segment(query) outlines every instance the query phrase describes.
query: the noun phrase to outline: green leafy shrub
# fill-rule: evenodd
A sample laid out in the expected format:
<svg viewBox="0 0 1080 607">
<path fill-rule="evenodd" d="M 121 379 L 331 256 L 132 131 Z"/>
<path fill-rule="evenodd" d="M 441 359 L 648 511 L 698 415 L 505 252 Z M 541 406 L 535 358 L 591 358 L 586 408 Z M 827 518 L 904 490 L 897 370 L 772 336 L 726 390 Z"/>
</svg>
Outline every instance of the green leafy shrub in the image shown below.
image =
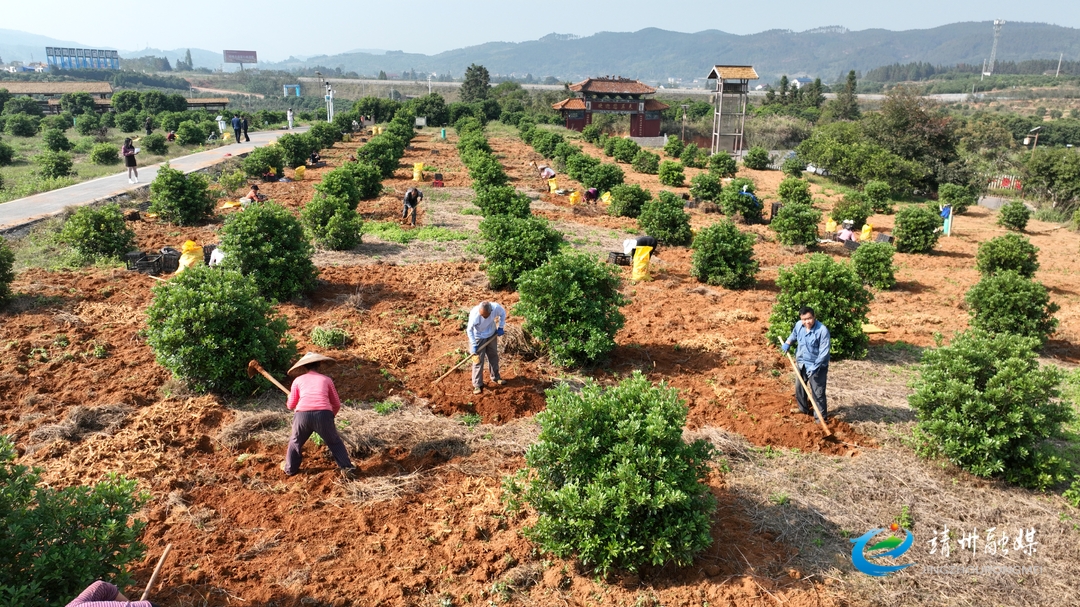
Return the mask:
<svg viewBox="0 0 1080 607">
<path fill-rule="evenodd" d="M 795 156 L 784 160 L 781 166 L 782 173 L 790 177 L 796 178 L 800 178 L 803 172 L 806 168 L 806 164 Z"/>
<path fill-rule="evenodd" d="M 185 120 L 180 123 L 175 131 L 177 143 L 181 145 L 200 145 L 206 142 L 209 132 L 204 129 L 200 124 L 192 120 Z"/>
<path fill-rule="evenodd" d="M 787 203 L 782 205 L 775 216 L 771 219 L 770 226 L 776 233 L 779 241 L 784 245 L 793 246 L 799 245 L 810 246 L 817 244 L 818 228 L 822 213 L 808 204 L 792 203 Z"/>
<path fill-rule="evenodd" d="M 608 211 L 611 216 L 618 216 L 636 218 L 640 215 L 642 207 L 651 199 L 651 193 L 635 184 L 621 184 L 611 189 L 611 201 Z"/>
<path fill-rule="evenodd" d="M 83 206 L 77 209 L 65 222 L 59 236 L 60 240 L 72 246 L 84 260 L 91 260 L 100 257 L 120 258 L 134 248 L 135 234 L 125 223 L 123 213 L 118 204 L 107 204 L 100 207 Z"/>
<path fill-rule="evenodd" d="M 609 191 L 614 187 L 623 183 L 625 176 L 621 168 L 614 164 L 606 163 L 602 163 L 593 168 L 584 178 L 583 183 L 586 187 L 595 188 L 601 192 Z"/>
<path fill-rule="evenodd" d="M 521 302 L 513 310 L 525 319 L 524 329 L 546 349 L 554 363 L 563 366 L 582 365 L 597 361 L 608 354 L 615 346 L 614 336 L 626 321 L 619 308 L 629 302 L 618 290 L 620 281 L 618 268 L 607 264 L 601 264 L 590 256 L 577 254 L 560 254 L 552 257 L 538 268 L 521 274 L 516 282 Z"/>
<path fill-rule="evenodd" d="M 472 179 L 474 189 L 480 189 L 493 187 L 506 186 L 509 182 L 509 178 L 498 161 L 492 155 L 485 155 L 473 166 L 469 167 L 470 178 Z"/>
<path fill-rule="evenodd" d="M 928 253 L 934 248 L 940 236 L 938 229 L 942 224 L 940 215 L 933 210 L 922 206 L 913 205 L 902 209 L 896 214 L 894 233 L 896 250 L 903 253 Z"/>
<path fill-rule="evenodd" d="M 318 192 L 301 210 L 301 222 L 313 240 L 321 247 L 332 250 L 351 250 L 360 243 L 363 224 L 361 217 L 355 212 L 355 204 L 338 197 Z"/>
<path fill-rule="evenodd" d="M 813 204 L 809 184 L 806 182 L 794 177 L 788 177 L 781 181 L 778 187 L 778 196 L 782 202 L 809 205 Z"/>
<path fill-rule="evenodd" d="M 71 155 L 66 152 L 60 152 L 44 151 L 33 159 L 38 164 L 40 175 L 45 178 L 57 178 L 66 176 L 72 174 L 73 160 Z"/>
<path fill-rule="evenodd" d="M 983 276 L 991 275 L 1006 270 L 1011 270 L 1015 271 L 1025 278 L 1032 278 L 1039 267 L 1038 256 L 1039 249 L 1032 244 L 1029 240 L 1017 234 L 1009 233 L 980 243 L 976 256 L 977 268 Z"/>
<path fill-rule="evenodd" d="M 705 153 L 700 151 L 696 143 L 691 143 L 684 146 L 679 156 L 680 161 L 684 167 L 695 168 L 705 168 L 707 159 Z"/>
<path fill-rule="evenodd" d="M 0 235 L 0 308 L 6 305 L 11 297 L 11 290 L 10 286 L 15 277 L 14 266 L 14 254 L 4 238 Z"/>
<path fill-rule="evenodd" d="M 665 160 L 659 164 L 658 175 L 659 182 L 663 185 L 673 187 L 683 187 L 685 182 L 685 178 L 683 166 L 679 163 L 674 161 Z"/>
<path fill-rule="evenodd" d="M 321 348 L 328 349 L 342 349 L 348 344 L 351 338 L 350 334 L 343 328 L 331 326 L 315 326 L 310 333 L 310 339 L 312 343 Z"/>
<path fill-rule="evenodd" d="M 260 293 L 254 277 L 246 277 L 235 271 L 196 265 L 153 288 L 154 298 L 147 311 L 148 320 L 147 341 L 155 355 L 157 362 L 198 391 L 213 391 L 239 395 L 249 395 L 253 384 L 246 374 L 247 362 L 255 358 L 270 372 L 283 372 L 296 353 L 295 342 L 287 335 L 288 325 L 284 318 L 275 314 L 271 304 Z M 233 217 L 245 216 L 250 209 Z"/>
<path fill-rule="evenodd" d="M 602 164 L 600 160 L 585 154 L 579 154 L 570 157 L 566 161 L 566 173 L 570 178 L 580 182 L 584 182 L 586 178 L 594 169 Z"/>
<path fill-rule="evenodd" d="M 640 227 L 648 234 L 665 244 L 677 246 L 685 246 L 691 244 L 693 236 L 690 226 L 688 214 L 683 210 L 684 204 L 683 200 L 668 191 L 661 191 L 657 199 L 650 200 L 643 205 L 638 220 Z"/>
<path fill-rule="evenodd" d="M 694 198 L 700 200 L 714 202 L 720 199 L 722 191 L 722 185 L 719 177 L 710 173 L 701 173 L 691 178 L 690 195 Z"/>
<path fill-rule="evenodd" d="M 645 174 L 657 174 L 659 170 L 660 156 L 645 149 L 640 149 L 635 155 L 631 162 L 632 168 L 637 172 Z"/>
<path fill-rule="evenodd" d="M 367 200 L 377 198 L 382 192 L 381 174 L 378 168 L 369 164 L 361 162 L 345 162 L 339 170 L 348 171 L 351 175 L 356 186 L 361 200 Z"/>
<path fill-rule="evenodd" d="M 614 157 L 616 161 L 627 163 L 631 163 L 636 155 L 641 149 L 640 145 L 636 142 L 629 138 L 616 138 L 614 148 Z"/>
<path fill-rule="evenodd" d="M 583 139 L 588 142 L 595 145 L 599 140 L 602 131 L 595 125 L 590 124 L 584 127 L 581 133 Z"/>
<path fill-rule="evenodd" d="M 12 115 L 25 114 L 36 117 L 40 117 L 44 114 L 40 104 L 36 99 L 29 96 L 14 96 L 7 99 L 3 106 L 3 114 L 10 116 Z M 4 100 L 1 96 L 0 100 Z"/>
<path fill-rule="evenodd" d="M 164 155 L 168 153 L 168 143 L 165 135 L 158 133 L 153 133 L 142 138 L 141 141 L 142 148 L 146 150 L 148 153 L 158 155 Z"/>
<path fill-rule="evenodd" d="M 167 164 L 160 168 L 150 187 L 150 211 L 156 214 L 165 221 L 179 225 L 193 225 L 212 215 L 216 201 L 209 189 L 209 180 L 200 173 L 185 174 L 181 171 L 172 168 Z"/>
<path fill-rule="evenodd" d="M 943 204 L 952 204 L 952 213 L 957 214 L 964 213 L 969 207 L 975 205 L 978 199 L 977 195 L 970 187 L 947 183 L 939 184 L 938 192 L 939 202 Z"/>
<path fill-rule="evenodd" d="M 668 136 L 667 140 L 663 148 L 664 153 L 667 158 L 678 158 L 680 155 L 684 147 L 684 143 L 677 137 L 673 136 Z"/>
<path fill-rule="evenodd" d="M 839 224 L 846 220 L 852 221 L 856 230 L 860 229 L 866 222 L 869 217 L 873 214 L 873 209 L 862 194 L 856 193 L 844 195 L 843 199 L 835 204 L 831 214 L 832 219 Z"/>
<path fill-rule="evenodd" d="M 101 143 L 94 146 L 90 153 L 89 158 L 92 163 L 100 165 L 112 165 L 120 162 L 119 148 L 116 145 L 108 143 Z"/>
<path fill-rule="evenodd" d="M 888 183 L 881 181 L 870 181 L 864 186 L 863 193 L 867 202 L 871 207 L 874 213 L 886 214 L 893 212 L 891 201 L 892 190 Z"/>
<path fill-rule="evenodd" d="M 61 152 L 70 151 L 73 146 L 69 139 L 65 136 L 64 132 L 58 129 L 47 129 L 42 134 L 42 139 L 43 143 L 48 150 L 55 152 Z"/>
<path fill-rule="evenodd" d="M 23 113 L 17 114 L 6 116 L 5 132 L 10 135 L 21 137 L 31 137 L 37 134 L 40 119 Z"/>
<path fill-rule="evenodd" d="M 317 122 L 310 127 L 308 134 L 318 141 L 321 148 L 329 148 L 342 138 L 342 133 L 338 128 L 329 123 L 323 122 Z"/>
<path fill-rule="evenodd" d="M 138 491 L 136 482 L 114 474 L 92 486 L 75 485 L 58 489 L 42 482 L 40 469 L 16 464 L 17 452 L 10 436 L 0 435 L 0 501 L 4 506 L 0 511 L 0 552 L 3 556 L 3 565 L 0 569 L 0 604 L 24 607 L 52 607 L 65 605 L 93 581 L 105 578 L 121 587 L 133 581 L 125 566 L 142 559 L 146 548 L 138 541 L 146 522 L 135 518 L 149 497 Z"/>
<path fill-rule="evenodd" d="M 735 177 L 737 170 L 737 164 L 735 159 L 724 151 L 710 156 L 708 163 L 710 173 L 714 174 L 722 178 Z"/>
<path fill-rule="evenodd" d="M 252 178 L 260 178 L 267 174 L 272 173 L 278 177 L 283 176 L 284 160 L 283 150 L 278 146 L 255 147 L 243 160 L 241 166 L 245 173 Z"/>
<path fill-rule="evenodd" d="M 88 136 L 98 134 L 102 126 L 102 121 L 97 114 L 85 114 L 77 118 L 75 130 L 81 135 Z"/>
<path fill-rule="evenodd" d="M 477 190 L 474 204 L 479 207 L 483 216 L 488 217 L 498 215 L 507 215 L 515 217 L 527 217 L 531 215 L 531 201 L 527 195 L 517 191 L 514 187 L 507 185 L 506 186 L 490 187 Z"/>
<path fill-rule="evenodd" d="M 134 110 L 120 113 L 115 116 L 115 126 L 125 133 L 132 133 L 137 131 L 140 129 L 140 125 L 138 117 L 138 113 Z"/>
<path fill-rule="evenodd" d="M 539 267 L 551 257 L 557 254 L 564 241 L 560 232 L 551 227 L 547 220 L 530 216 L 521 217 L 508 215 L 489 215 L 481 222 L 479 228 L 484 241 L 482 251 L 485 257 L 487 274 L 492 288 L 499 288 L 513 284 L 521 274 Z"/>
<path fill-rule="evenodd" d="M 691 270 L 691 275 L 701 282 L 722 286 L 729 289 L 741 289 L 753 286 L 759 265 L 754 259 L 753 245 L 756 240 L 755 235 L 742 233 L 734 223 L 729 220 L 723 220 L 703 229 L 694 237 L 692 247 L 693 251 Z"/>
<path fill-rule="evenodd" d="M 747 168 L 755 170 L 767 170 L 771 160 L 768 151 L 762 147 L 756 146 L 749 149 L 743 158 L 743 163 Z"/>
<path fill-rule="evenodd" d="M 762 219 L 763 204 L 754 196 L 756 187 L 753 181 L 747 178 L 736 178 L 722 191 L 719 203 L 724 213 L 730 218 L 740 217 L 744 223 L 759 223 Z"/>
<path fill-rule="evenodd" d="M 15 149 L 10 145 L 0 140 L 0 166 L 6 166 L 12 163 L 16 154 Z"/>
<path fill-rule="evenodd" d="M 313 186 L 315 190 L 323 195 L 344 201 L 350 206 L 350 210 L 354 210 L 360 198 L 360 193 L 351 170 L 344 168 L 337 168 L 323 174 L 321 182 Z"/>
<path fill-rule="evenodd" d="M 221 248 L 225 255 L 222 266 L 252 277 L 263 295 L 281 301 L 286 301 L 314 289 L 318 272 L 311 260 L 313 248 L 305 236 L 300 222 L 286 209 L 274 203 L 262 203 L 250 207 L 239 213 L 229 215 L 221 231 Z"/>
<path fill-rule="evenodd" d="M 1012 333 L 1037 339 L 1043 344 L 1053 332 L 1059 322 L 1052 315 L 1060 309 L 1057 304 L 1050 301 L 1047 289 L 1042 284 L 1026 278 L 1012 270 L 1006 270 L 984 277 L 968 291 L 965 298 L 971 318 L 971 326 L 992 333 Z"/>
<path fill-rule="evenodd" d="M 918 452 L 925 457 L 943 457 L 974 475 L 984 477 L 1002 477 L 1009 482 L 1042 490 L 1064 480 L 1065 465 L 1046 442 L 1074 417 L 1070 404 L 1060 398 L 1059 386 L 1064 375 L 1056 365 L 1040 365 L 1034 351 L 1039 340 L 1010 334 L 991 335 L 976 329 L 957 335 L 950 345 L 926 350 L 923 354 L 920 368 L 909 403 L 916 412 L 918 420 L 914 435 L 919 445 Z"/>
<path fill-rule="evenodd" d="M 321 142 L 309 132 L 300 134 L 292 133 L 284 134 L 278 138 L 277 145 L 281 148 L 284 165 L 294 168 L 305 165 L 312 152 L 316 152 L 322 147 Z"/>
<path fill-rule="evenodd" d="M 610 137 L 605 139 L 603 145 L 602 150 L 605 156 L 612 157 L 614 156 L 616 144 L 617 144 L 620 138 L 618 137 Z"/>
<path fill-rule="evenodd" d="M 1023 232 L 1031 216 L 1031 212 L 1023 202 L 1014 200 L 1007 203 L 1000 208 L 997 223 L 997 224 L 1010 230 Z"/>
<path fill-rule="evenodd" d="M 537 441 L 526 451 L 526 468 L 506 482 L 511 510 L 528 505 L 539 514 L 535 524 L 525 530 L 525 535 L 543 550 L 564 559 L 576 555 L 583 564 L 603 574 L 616 567 L 634 570 L 643 565 L 689 564 L 697 553 L 711 545 L 710 529 L 716 501 L 705 483 L 713 450 L 710 444 L 700 439 L 688 444 L 682 438 L 688 410 L 677 391 L 664 385 L 653 387 L 640 372 L 607 389 L 590 380 L 577 392 L 565 383 L 547 392 L 547 407 L 535 417 L 541 428 Z"/>
<path fill-rule="evenodd" d="M 568 142 L 558 143 L 553 154 L 553 159 L 565 161 L 565 160 L 574 155 L 583 153 L 583 149 Z"/>
<path fill-rule="evenodd" d="M 878 242 L 862 243 L 851 255 L 852 263 L 855 270 L 864 283 L 874 288 L 884 290 L 891 289 L 895 284 L 895 268 L 893 264 L 894 248 L 890 243 Z"/>
<path fill-rule="evenodd" d="M 799 308 L 809 305 L 815 312 L 816 318 L 828 328 L 831 338 L 831 359 L 836 360 L 848 358 L 860 358 L 865 357 L 869 340 L 861 325 L 868 322 L 867 316 L 873 295 L 864 288 L 862 280 L 849 264 L 837 262 L 827 255 L 819 253 L 809 255 L 806 261 L 789 268 L 780 268 L 777 283 L 780 291 L 770 317 L 767 337 L 770 344 L 778 344 L 777 339 L 787 339 L 799 317 Z"/>
</svg>

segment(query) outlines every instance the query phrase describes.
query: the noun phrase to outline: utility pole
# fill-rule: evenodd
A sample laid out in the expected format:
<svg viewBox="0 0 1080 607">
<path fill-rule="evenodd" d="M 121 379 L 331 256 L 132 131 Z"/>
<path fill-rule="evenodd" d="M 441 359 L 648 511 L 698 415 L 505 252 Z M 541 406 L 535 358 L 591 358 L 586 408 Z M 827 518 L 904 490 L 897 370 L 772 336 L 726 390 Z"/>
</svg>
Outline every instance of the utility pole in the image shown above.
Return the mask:
<svg viewBox="0 0 1080 607">
<path fill-rule="evenodd" d="M 687 111 L 689 106 L 687 104 L 683 104 L 681 107 L 683 111 L 682 120 L 682 135 L 681 139 L 684 144 L 686 139 L 685 135 L 686 127 Z"/>
<path fill-rule="evenodd" d="M 1003 20 L 994 20 L 993 24 L 994 28 L 994 39 L 991 53 L 988 64 L 984 70 L 984 76 L 992 76 L 994 70 L 996 59 L 996 55 L 1002 27 L 1006 22 Z"/>
<path fill-rule="evenodd" d="M 428 88 L 429 90 L 429 95 L 431 95 L 432 91 L 432 85 L 431 83 L 432 75 L 429 73 L 427 77 Z M 1059 69 L 1060 67 L 1060 61 L 1059 63 Z"/>
<path fill-rule="evenodd" d="M 1059 77 L 1060 72 L 1060 68 L 1062 63 L 1063 58 L 1063 54 L 1062 52 L 1059 56 L 1059 61 L 1056 72 L 1055 73 L 1055 78 Z"/>
</svg>

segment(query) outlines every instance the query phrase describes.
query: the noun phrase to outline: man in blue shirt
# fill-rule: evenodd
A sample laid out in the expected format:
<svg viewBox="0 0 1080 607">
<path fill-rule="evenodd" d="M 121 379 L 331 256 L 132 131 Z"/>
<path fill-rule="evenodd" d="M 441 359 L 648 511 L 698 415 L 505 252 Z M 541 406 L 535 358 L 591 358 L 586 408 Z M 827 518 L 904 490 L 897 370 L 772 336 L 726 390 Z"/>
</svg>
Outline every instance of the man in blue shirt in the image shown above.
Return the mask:
<svg viewBox="0 0 1080 607">
<path fill-rule="evenodd" d="M 503 336 L 506 319 L 506 311 L 499 303 L 483 301 L 470 311 L 469 317 L 466 327 L 466 332 L 469 342 L 469 353 L 475 355 L 472 370 L 472 381 L 474 388 L 474 394 L 481 394 L 483 387 L 483 371 L 485 359 L 489 361 L 491 378 L 498 386 L 506 383 L 501 379 L 499 371 L 498 341 L 497 336 Z M 484 345 L 489 338 L 494 338 L 489 342 Z"/>
<path fill-rule="evenodd" d="M 234 138 L 236 143 L 239 143 L 241 139 L 242 121 L 238 115 L 234 114 L 234 116 L 231 120 L 231 124 L 234 131 Z"/>
<path fill-rule="evenodd" d="M 803 306 L 799 312 L 799 321 L 795 325 L 790 335 L 783 345 L 782 350 L 787 353 L 793 343 L 797 343 L 796 366 L 813 393 L 813 397 L 821 411 L 821 415 L 828 419 L 827 410 L 826 389 L 830 351 L 830 335 L 828 330 L 821 322 L 817 321 L 812 307 Z M 813 415 L 813 409 L 800 382 L 796 381 L 796 401 L 803 414 Z"/>
</svg>

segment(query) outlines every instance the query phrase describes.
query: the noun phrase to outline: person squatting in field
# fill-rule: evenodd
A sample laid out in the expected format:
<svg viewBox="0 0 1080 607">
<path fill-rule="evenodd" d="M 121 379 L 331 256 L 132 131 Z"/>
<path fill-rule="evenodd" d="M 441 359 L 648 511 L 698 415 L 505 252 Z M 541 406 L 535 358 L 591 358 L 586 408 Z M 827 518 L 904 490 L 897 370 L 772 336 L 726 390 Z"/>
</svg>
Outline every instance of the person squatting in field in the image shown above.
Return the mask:
<svg viewBox="0 0 1080 607">
<path fill-rule="evenodd" d="M 416 225 L 417 205 L 422 201 L 424 196 L 421 190 L 415 187 L 410 187 L 406 192 L 403 201 L 403 210 L 402 221 L 407 220 L 410 212 L 412 213 L 411 222 L 412 227 Z"/>
<path fill-rule="evenodd" d="M 484 301 L 475 306 L 470 312 L 466 328 L 466 332 L 469 343 L 469 352 L 474 355 L 474 363 L 472 367 L 472 381 L 474 388 L 474 394 L 480 394 L 484 388 L 483 373 L 485 359 L 489 361 L 491 380 L 500 385 L 507 383 L 501 378 L 499 370 L 498 337 L 503 335 L 507 316 L 505 309 L 499 303 Z"/>
</svg>

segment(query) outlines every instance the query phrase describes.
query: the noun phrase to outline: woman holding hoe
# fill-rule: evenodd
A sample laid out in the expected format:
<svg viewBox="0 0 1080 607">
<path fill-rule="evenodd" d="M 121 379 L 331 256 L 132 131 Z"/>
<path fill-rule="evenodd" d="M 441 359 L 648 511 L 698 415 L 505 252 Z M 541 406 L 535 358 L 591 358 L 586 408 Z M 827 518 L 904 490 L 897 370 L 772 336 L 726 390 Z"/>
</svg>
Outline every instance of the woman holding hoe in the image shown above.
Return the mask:
<svg viewBox="0 0 1080 607">
<path fill-rule="evenodd" d="M 288 375 L 294 378 L 287 403 L 288 410 L 296 410 L 285 460 L 280 467 L 289 477 L 299 472 L 302 459 L 302 448 L 312 433 L 318 433 L 332 454 L 343 476 L 352 478 L 355 468 L 350 460 L 346 446 L 338 434 L 334 419 L 341 407 L 340 400 L 332 379 L 319 372 L 323 365 L 334 363 L 334 359 L 316 353 L 308 352 L 288 370 Z"/>
</svg>

